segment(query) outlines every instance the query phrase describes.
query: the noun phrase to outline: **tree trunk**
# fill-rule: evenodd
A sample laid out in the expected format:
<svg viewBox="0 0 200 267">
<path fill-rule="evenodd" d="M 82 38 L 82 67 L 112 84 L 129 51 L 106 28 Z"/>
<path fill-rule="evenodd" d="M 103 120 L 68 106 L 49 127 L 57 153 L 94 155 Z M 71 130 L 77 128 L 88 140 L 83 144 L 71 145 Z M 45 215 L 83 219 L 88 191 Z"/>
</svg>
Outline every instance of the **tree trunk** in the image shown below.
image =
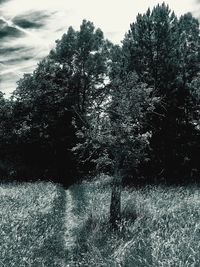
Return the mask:
<svg viewBox="0 0 200 267">
<path fill-rule="evenodd" d="M 119 222 L 121 218 L 121 183 L 122 179 L 121 176 L 120 171 L 116 170 L 114 175 L 112 187 L 111 201 L 110 208 L 110 223 L 113 230 L 118 230 L 119 224 Z"/>
</svg>

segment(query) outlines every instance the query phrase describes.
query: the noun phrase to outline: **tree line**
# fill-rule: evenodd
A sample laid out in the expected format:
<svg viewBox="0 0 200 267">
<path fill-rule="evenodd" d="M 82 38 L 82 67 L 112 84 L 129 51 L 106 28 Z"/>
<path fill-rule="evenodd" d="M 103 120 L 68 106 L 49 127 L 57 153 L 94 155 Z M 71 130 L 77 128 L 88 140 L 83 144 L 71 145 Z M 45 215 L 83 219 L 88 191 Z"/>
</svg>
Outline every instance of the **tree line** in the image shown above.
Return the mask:
<svg viewBox="0 0 200 267">
<path fill-rule="evenodd" d="M 198 182 L 199 171 L 200 133 L 200 39 L 198 20 L 188 13 L 179 18 L 164 3 L 157 6 L 143 14 L 139 14 L 122 41 L 121 45 L 115 45 L 105 39 L 102 31 L 95 28 L 92 22 L 83 20 L 79 32 L 70 27 L 60 40 L 56 40 L 56 45 L 31 74 L 26 74 L 18 82 L 17 87 L 10 99 L 6 99 L 1 92 L 0 99 L 1 117 L 0 122 L 0 172 L 2 179 L 32 180 L 39 179 L 46 179 L 60 182 L 67 186 L 84 176 L 103 172 L 115 175 L 115 196 L 118 191 L 122 180 L 126 183 L 151 183 L 155 182 L 178 183 Z"/>
</svg>

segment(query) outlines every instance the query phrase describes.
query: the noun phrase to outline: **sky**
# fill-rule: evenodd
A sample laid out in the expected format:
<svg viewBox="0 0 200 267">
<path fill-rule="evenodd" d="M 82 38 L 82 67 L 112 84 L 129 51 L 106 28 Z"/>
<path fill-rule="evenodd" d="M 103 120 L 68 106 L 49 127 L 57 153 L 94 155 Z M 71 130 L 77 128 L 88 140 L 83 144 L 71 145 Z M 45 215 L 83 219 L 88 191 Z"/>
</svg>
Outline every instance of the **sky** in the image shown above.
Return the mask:
<svg viewBox="0 0 200 267">
<path fill-rule="evenodd" d="M 125 33 L 129 30 L 130 24 L 135 21 L 137 14 L 146 12 L 147 8 L 152 7 L 164 1 L 152 0 L 62 0 L 0 0 L 0 90 L 9 96 L 16 87 L 16 82 L 22 77 L 24 73 L 29 73 L 33 71 L 41 59 L 46 56 L 55 45 L 55 40 L 60 39 L 64 32 L 66 32 L 69 26 L 73 26 L 77 31 L 83 19 L 91 20 L 96 27 L 100 27 L 104 31 L 104 36 L 114 43 L 119 43 L 123 38 Z M 187 12 L 191 12 L 197 19 L 200 15 L 200 0 L 166 0 L 165 3 L 179 16 Z"/>
</svg>

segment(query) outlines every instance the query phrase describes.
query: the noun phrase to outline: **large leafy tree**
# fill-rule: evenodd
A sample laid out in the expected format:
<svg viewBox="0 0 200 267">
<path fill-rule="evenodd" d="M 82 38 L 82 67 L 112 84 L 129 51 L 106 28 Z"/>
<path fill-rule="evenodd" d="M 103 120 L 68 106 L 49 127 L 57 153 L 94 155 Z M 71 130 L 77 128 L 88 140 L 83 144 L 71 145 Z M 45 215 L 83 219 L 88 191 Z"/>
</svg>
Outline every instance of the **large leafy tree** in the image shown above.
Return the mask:
<svg viewBox="0 0 200 267">
<path fill-rule="evenodd" d="M 17 132 L 20 145 L 19 145 L 23 158 L 28 160 L 28 165 L 41 170 L 39 176 L 57 177 L 61 182 L 64 177 L 71 175 L 72 177 L 78 175 L 75 172 L 71 173 L 73 165 L 77 163 L 69 149 L 75 144 L 76 140 L 75 132 L 81 127 L 84 121 L 84 117 L 90 110 L 93 104 L 97 99 L 101 99 L 101 95 L 105 93 L 104 86 L 107 70 L 107 52 L 110 44 L 104 40 L 103 34 L 100 29 L 96 29 L 92 23 L 84 20 L 79 31 L 75 31 L 71 26 L 60 40 L 56 41 L 56 46 L 45 59 L 40 62 L 33 74 L 27 75 L 18 82 L 18 86 L 13 95 L 13 107 L 15 119 L 15 131 Z M 68 181 L 62 181 L 67 185 Z M 34 176 L 35 174 L 33 168 L 32 169 Z"/>
<path fill-rule="evenodd" d="M 78 32 L 71 27 L 68 30 L 67 34 L 64 34 L 61 40 L 57 42 L 56 48 L 50 54 L 50 58 L 54 59 L 63 69 L 67 69 L 70 73 L 69 85 L 70 91 L 69 97 L 73 114 L 73 124 L 77 132 L 86 122 L 85 117 L 93 111 L 94 106 L 99 106 L 108 94 L 107 84 L 108 76 L 109 52 L 112 45 L 110 42 L 104 39 L 103 32 L 99 29 L 95 29 L 94 25 L 91 22 L 84 20 Z M 81 174 L 88 173 L 93 166 L 92 161 L 79 161 L 77 168 Z M 86 156 L 89 152 L 86 148 L 85 152 Z"/>
</svg>

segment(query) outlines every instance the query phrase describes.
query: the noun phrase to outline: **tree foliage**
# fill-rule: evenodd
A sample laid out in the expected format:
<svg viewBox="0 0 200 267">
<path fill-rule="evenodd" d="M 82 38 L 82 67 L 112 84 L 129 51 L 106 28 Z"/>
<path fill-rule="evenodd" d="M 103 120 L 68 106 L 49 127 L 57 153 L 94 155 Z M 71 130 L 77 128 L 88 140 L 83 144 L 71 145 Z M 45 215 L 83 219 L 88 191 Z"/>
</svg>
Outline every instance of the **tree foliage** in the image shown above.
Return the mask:
<svg viewBox="0 0 200 267">
<path fill-rule="evenodd" d="M 48 178 L 55 179 L 67 185 L 72 181 L 68 181 L 78 175 L 77 170 L 77 162 L 70 150 L 76 143 L 75 127 L 80 128 L 85 115 L 91 108 L 95 99 L 101 99 L 101 95 L 104 94 L 103 87 L 107 69 L 107 48 L 110 44 L 104 40 L 103 34 L 100 29 L 96 29 L 92 23 L 84 20 L 79 31 L 75 31 L 70 27 L 60 40 L 56 41 L 56 46 L 47 57 L 42 60 L 32 74 L 26 74 L 18 83 L 17 89 L 14 91 L 12 99 L 12 114 L 14 122 L 12 133 L 16 138 L 13 142 L 13 146 L 23 163 L 19 168 L 17 176 L 27 177 Z M 81 117 L 77 114 L 81 113 Z"/>
<path fill-rule="evenodd" d="M 42 60 L 31 74 L 25 74 L 23 78 L 19 80 L 18 85 L 10 101 L 0 95 L 1 115 L 0 145 L 1 149 L 0 167 L 5 175 L 17 178 L 39 179 L 48 178 L 68 184 L 75 181 L 74 177 L 83 176 L 95 171 L 106 171 L 120 177 L 132 177 L 133 182 L 142 177 L 147 181 L 158 181 L 177 182 L 192 181 L 199 172 L 199 160 L 198 162 L 200 133 L 199 119 L 200 45 L 199 23 L 189 12 L 179 18 L 164 3 L 147 10 L 146 14 L 138 14 L 136 21 L 132 24 L 121 45 L 114 45 L 104 38 L 103 33 L 100 29 L 96 29 L 91 22 L 84 20 L 77 31 L 70 27 L 60 40 L 56 41 L 55 48 Z"/>
<path fill-rule="evenodd" d="M 180 180 L 180 171 L 183 180 L 190 176 L 190 172 L 191 168 L 197 168 L 196 162 L 191 159 L 196 156 L 191 154 L 191 147 L 197 142 L 196 138 L 199 134 L 192 122 L 192 118 L 194 114 L 195 97 L 191 95 L 190 87 L 191 83 L 196 77 L 199 71 L 199 49 L 200 45 L 199 40 L 199 25 L 197 20 L 193 18 L 190 13 L 186 14 L 178 19 L 168 6 L 162 4 L 155 7 L 152 11 L 148 10 L 144 15 L 139 14 L 135 23 L 131 24 L 131 27 L 123 42 L 122 50 L 124 57 L 123 61 L 124 71 L 127 72 L 135 70 L 142 81 L 153 87 L 154 93 L 162 99 L 159 106 L 157 106 L 156 112 L 160 116 L 150 116 L 149 120 L 153 127 L 153 131 L 151 141 L 152 153 L 152 164 L 154 164 L 153 176 L 159 176 L 170 182 Z"/>
</svg>

